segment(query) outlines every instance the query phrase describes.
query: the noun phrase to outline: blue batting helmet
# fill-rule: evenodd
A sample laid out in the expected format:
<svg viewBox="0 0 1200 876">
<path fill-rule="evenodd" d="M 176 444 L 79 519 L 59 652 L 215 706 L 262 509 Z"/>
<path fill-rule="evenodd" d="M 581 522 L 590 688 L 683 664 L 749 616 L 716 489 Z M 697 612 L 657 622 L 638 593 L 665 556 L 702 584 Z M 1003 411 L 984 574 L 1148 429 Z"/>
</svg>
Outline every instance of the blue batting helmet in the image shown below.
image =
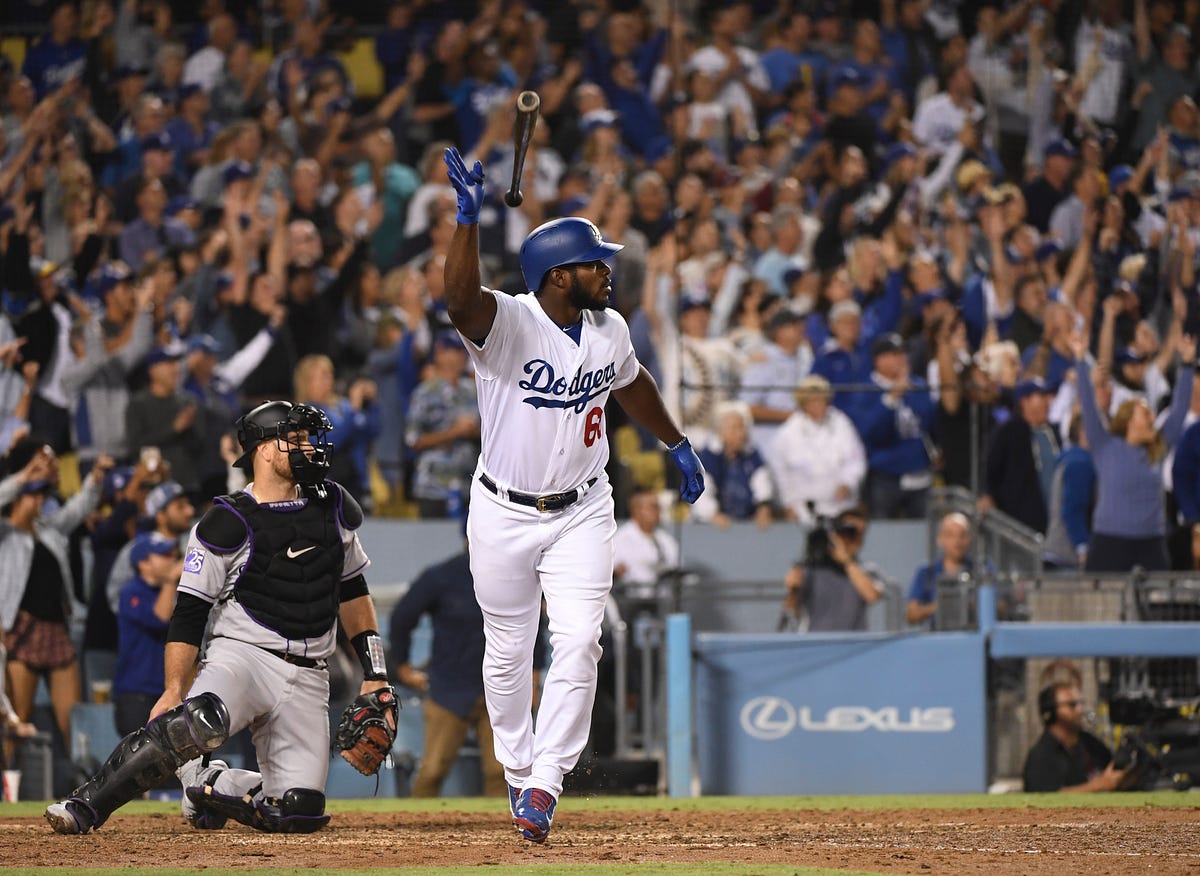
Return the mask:
<svg viewBox="0 0 1200 876">
<path fill-rule="evenodd" d="M 526 237 L 520 249 L 521 268 L 527 288 L 532 291 L 538 291 L 547 272 L 553 268 L 566 265 L 591 262 L 606 259 L 622 249 L 623 245 L 605 242 L 598 227 L 586 219 L 578 217 L 566 217 L 547 222 L 537 228 Z"/>
</svg>

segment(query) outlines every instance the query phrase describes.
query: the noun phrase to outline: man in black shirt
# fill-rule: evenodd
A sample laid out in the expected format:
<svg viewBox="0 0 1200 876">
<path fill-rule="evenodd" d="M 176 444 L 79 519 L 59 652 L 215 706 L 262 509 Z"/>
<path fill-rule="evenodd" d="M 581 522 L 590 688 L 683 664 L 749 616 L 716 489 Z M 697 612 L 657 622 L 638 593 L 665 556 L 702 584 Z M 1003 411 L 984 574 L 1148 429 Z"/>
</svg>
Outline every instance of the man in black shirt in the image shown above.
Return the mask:
<svg viewBox="0 0 1200 876">
<path fill-rule="evenodd" d="M 1069 196 L 1069 183 L 1075 168 L 1078 151 L 1072 143 L 1064 139 L 1054 139 L 1046 145 L 1043 152 L 1043 173 L 1023 186 L 1027 209 L 1027 221 L 1043 234 L 1048 232 L 1050 219 L 1055 207 Z"/>
<path fill-rule="evenodd" d="M 1070 682 L 1058 682 L 1043 689 L 1039 695 L 1038 703 L 1045 730 L 1028 753 L 1023 772 L 1025 792 L 1074 792 L 1081 793 L 1118 790 L 1128 771 L 1116 768 L 1112 761 L 1112 754 L 1104 743 L 1092 734 L 1082 729 L 1083 706 L 1080 689 Z"/>
<path fill-rule="evenodd" d="M 476 601 L 467 552 L 463 552 L 420 573 L 393 611 L 390 630 L 393 661 L 397 662 L 399 683 L 427 695 L 424 703 L 425 751 L 411 791 L 414 797 L 437 797 L 470 727 L 474 727 L 478 736 L 484 791 L 486 796 L 503 796 L 506 791 L 503 769 L 496 759 L 490 722 L 483 697 L 482 667 L 484 646 L 483 617 Z M 430 614 L 433 626 L 433 641 L 428 673 L 413 667 L 409 662 L 413 631 L 423 614 Z"/>
</svg>

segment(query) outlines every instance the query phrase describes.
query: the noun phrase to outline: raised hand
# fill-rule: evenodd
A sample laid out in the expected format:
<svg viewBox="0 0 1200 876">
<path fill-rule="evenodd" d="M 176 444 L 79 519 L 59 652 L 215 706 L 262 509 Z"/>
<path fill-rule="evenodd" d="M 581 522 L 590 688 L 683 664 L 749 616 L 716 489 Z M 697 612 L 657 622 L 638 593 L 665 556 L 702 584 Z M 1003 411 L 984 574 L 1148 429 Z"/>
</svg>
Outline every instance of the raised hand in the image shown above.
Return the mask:
<svg viewBox="0 0 1200 876">
<path fill-rule="evenodd" d="M 1197 338 L 1191 335 L 1183 335 L 1178 342 L 1178 349 L 1181 360 L 1184 365 L 1190 366 L 1195 363 L 1197 350 Z"/>
<path fill-rule="evenodd" d="M 458 210 L 457 215 L 458 224 L 471 225 L 478 223 L 480 210 L 484 199 L 484 174 L 482 165 L 478 160 L 472 169 L 468 170 L 461 155 L 456 147 L 450 147 L 445 150 L 444 159 L 448 169 L 448 178 L 456 193 Z"/>
</svg>

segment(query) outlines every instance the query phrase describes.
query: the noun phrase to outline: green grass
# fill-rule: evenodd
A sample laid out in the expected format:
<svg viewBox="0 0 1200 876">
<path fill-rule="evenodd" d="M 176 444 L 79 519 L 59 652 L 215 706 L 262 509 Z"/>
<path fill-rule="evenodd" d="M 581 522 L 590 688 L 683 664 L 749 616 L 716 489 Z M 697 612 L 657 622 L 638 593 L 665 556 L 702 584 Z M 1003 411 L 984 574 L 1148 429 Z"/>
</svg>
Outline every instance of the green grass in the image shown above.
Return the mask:
<svg viewBox="0 0 1200 876">
<path fill-rule="evenodd" d="M 692 798 L 565 795 L 559 807 L 566 811 L 695 811 L 846 810 L 869 811 L 915 809 L 1114 808 L 1160 807 L 1165 808 L 1200 808 L 1200 793 L 1167 791 L 1082 795 L 1035 794 L 995 794 L 929 795 L 731 797 L 711 796 Z M 446 798 L 430 800 L 382 798 L 330 800 L 327 808 L 333 813 L 364 812 L 438 812 L 493 813 L 504 809 L 505 801 L 482 798 Z M 170 802 L 135 801 L 121 808 L 120 813 L 147 815 L 177 813 L 179 804 Z M 23 817 L 41 816 L 45 804 L 36 801 L 2 805 L 0 815 Z"/>
</svg>

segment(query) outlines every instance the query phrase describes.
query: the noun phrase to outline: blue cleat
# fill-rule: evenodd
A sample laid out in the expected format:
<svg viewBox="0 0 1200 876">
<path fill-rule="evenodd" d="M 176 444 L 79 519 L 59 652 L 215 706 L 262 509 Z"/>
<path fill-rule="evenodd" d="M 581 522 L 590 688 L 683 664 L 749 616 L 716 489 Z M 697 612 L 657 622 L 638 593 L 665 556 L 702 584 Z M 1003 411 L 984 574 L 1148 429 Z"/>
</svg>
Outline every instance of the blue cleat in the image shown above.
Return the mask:
<svg viewBox="0 0 1200 876">
<path fill-rule="evenodd" d="M 525 838 L 533 842 L 540 843 L 545 841 L 550 831 L 556 805 L 556 799 L 550 792 L 537 788 L 523 790 L 516 802 L 513 819 L 515 825 Z"/>
<path fill-rule="evenodd" d="M 515 816 L 516 810 L 521 793 L 521 789 L 510 784 L 508 786 L 508 794 L 510 805 L 510 815 Z"/>
</svg>

